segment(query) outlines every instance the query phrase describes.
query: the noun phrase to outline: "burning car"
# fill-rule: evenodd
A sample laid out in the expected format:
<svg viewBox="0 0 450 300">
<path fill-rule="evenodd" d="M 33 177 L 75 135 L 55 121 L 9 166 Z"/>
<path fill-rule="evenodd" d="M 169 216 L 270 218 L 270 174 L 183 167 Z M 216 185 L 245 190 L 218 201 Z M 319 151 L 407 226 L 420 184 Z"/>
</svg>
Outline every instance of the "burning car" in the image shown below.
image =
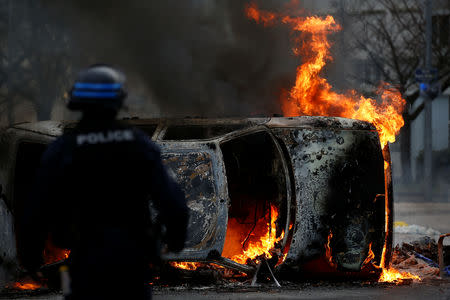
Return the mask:
<svg viewBox="0 0 450 300">
<path fill-rule="evenodd" d="M 223 119 L 131 119 L 123 121 L 143 130 L 160 146 L 163 160 L 170 173 L 184 189 L 190 210 L 190 217 L 186 247 L 180 254 L 168 253 L 162 258 L 175 266 L 182 266 L 190 262 L 194 269 L 197 263 L 218 265 L 248 274 L 255 273 L 258 264 L 264 260 L 278 271 L 314 274 L 366 274 L 368 265 L 386 264 L 390 259 L 392 244 L 392 192 L 389 151 L 387 147 L 382 150 L 378 133 L 373 125 L 367 122 L 349 119 L 329 117 L 275 117 L 271 118 Z M 3 196 L 0 202 L 0 267 L 3 278 L 16 272 L 20 263 L 15 250 L 20 246 L 20 232 L 15 231 L 15 221 L 20 218 L 20 211 L 41 156 L 49 143 L 64 132 L 73 128 L 74 123 L 48 121 L 44 122 L 16 124 L 0 133 L 0 182 L 3 187 Z M 45 254 L 49 263 L 66 258 L 67 252 L 48 249 Z"/>
</svg>

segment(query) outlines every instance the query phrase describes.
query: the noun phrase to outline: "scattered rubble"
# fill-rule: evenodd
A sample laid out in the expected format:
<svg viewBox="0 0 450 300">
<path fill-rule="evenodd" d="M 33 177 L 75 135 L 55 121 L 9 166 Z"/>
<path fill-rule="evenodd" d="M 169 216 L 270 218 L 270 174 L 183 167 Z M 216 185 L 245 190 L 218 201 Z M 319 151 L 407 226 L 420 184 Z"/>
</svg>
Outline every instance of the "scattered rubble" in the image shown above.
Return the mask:
<svg viewBox="0 0 450 300">
<path fill-rule="evenodd" d="M 404 271 L 406 271 L 419 276 L 423 280 L 428 280 L 439 279 L 438 252 L 438 247 L 435 240 L 427 236 L 411 243 L 402 243 L 402 245 L 397 245 L 394 250 L 391 263 L 394 268 Z M 444 265 L 449 266 L 450 264 L 450 246 L 444 246 Z M 449 267 L 447 268 L 447 276 L 450 276 Z"/>
</svg>

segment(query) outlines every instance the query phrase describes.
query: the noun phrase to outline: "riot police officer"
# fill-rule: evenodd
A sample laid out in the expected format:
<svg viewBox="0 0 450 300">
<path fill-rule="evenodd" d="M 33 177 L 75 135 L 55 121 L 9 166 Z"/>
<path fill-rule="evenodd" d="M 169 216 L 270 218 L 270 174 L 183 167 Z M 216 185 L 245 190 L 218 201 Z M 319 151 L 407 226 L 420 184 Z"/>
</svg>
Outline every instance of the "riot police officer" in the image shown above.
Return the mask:
<svg viewBox="0 0 450 300">
<path fill-rule="evenodd" d="M 68 109 L 82 111 L 82 117 L 75 129 L 64 134 L 49 146 L 42 158 L 34 189 L 31 193 L 21 226 L 24 233 L 21 260 L 25 268 L 34 272 L 42 263 L 42 251 L 48 234 L 56 246 L 71 249 L 68 266 L 71 280 L 72 299 L 146 299 L 149 285 L 146 277 L 152 241 L 147 237 L 152 225 L 149 214 L 149 197 L 159 212 L 161 221 L 166 227 L 168 251 L 179 252 L 184 246 L 188 216 L 188 211 L 184 194 L 178 186 L 168 175 L 162 163 L 158 147 L 141 131 L 123 124 L 115 119 L 126 95 L 124 87 L 125 77 L 121 72 L 107 65 L 94 65 L 80 73 L 71 92 Z"/>
</svg>

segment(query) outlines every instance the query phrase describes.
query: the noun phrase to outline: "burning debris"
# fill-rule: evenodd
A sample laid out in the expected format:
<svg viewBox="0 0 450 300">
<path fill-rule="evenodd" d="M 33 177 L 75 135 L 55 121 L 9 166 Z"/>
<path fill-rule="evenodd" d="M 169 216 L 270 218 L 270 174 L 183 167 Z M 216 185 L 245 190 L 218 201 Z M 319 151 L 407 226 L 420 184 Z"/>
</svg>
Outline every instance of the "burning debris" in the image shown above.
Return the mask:
<svg viewBox="0 0 450 300">
<path fill-rule="evenodd" d="M 54 246 L 50 239 L 48 239 L 43 252 L 44 264 L 39 271 L 49 276 L 44 278 L 36 279 L 29 277 L 31 276 L 26 275 L 22 277 L 17 281 L 13 283 L 6 286 L 7 289 L 28 291 L 47 290 L 49 287 L 58 289 L 59 285 L 59 275 L 57 271 L 60 265 L 68 258 L 70 254 L 70 250 L 64 249 L 59 248 Z"/>
<path fill-rule="evenodd" d="M 421 280 L 421 278 L 408 272 L 402 272 L 392 267 L 388 267 L 390 268 L 383 268 L 381 275 L 379 279 L 379 282 L 385 282 L 390 283 L 401 284 L 408 280 Z"/>
<path fill-rule="evenodd" d="M 30 278 L 25 278 L 21 280 L 10 285 L 7 285 L 7 288 L 11 289 L 20 290 L 33 290 L 31 291 L 37 290 L 43 288 L 43 285 L 34 280 Z"/>
<path fill-rule="evenodd" d="M 169 264 L 174 267 L 177 268 L 185 270 L 193 271 L 198 269 L 200 267 L 206 267 L 207 265 L 207 264 L 195 262 L 170 262 Z"/>
<path fill-rule="evenodd" d="M 246 264 L 250 259 L 256 263 L 261 263 L 262 259 L 271 259 L 275 250 L 276 243 L 284 238 L 284 230 L 278 238 L 276 235 L 276 223 L 279 214 L 277 209 L 274 205 L 270 205 L 270 210 L 266 213 L 264 217 L 257 219 L 256 217 L 252 220 L 252 216 L 248 215 L 243 218 L 230 218 L 228 225 L 224 248 L 222 255 L 240 264 Z M 255 210 L 255 216 L 259 213 Z"/>
<path fill-rule="evenodd" d="M 62 249 L 57 247 L 53 245 L 52 241 L 49 239 L 46 244 L 45 246 L 43 255 L 44 259 L 44 265 L 47 265 L 59 262 L 66 260 L 69 256 L 70 254 L 70 250 L 66 249 Z"/>
<path fill-rule="evenodd" d="M 386 268 L 382 268 L 374 263 L 375 255 L 371 249 L 371 244 L 369 247 L 369 253 L 363 264 L 362 270 L 369 272 L 377 271 L 378 275 L 378 282 L 383 283 L 390 283 L 398 285 L 407 284 L 413 281 L 419 282 L 423 280 L 439 279 L 439 269 L 436 263 L 413 250 L 419 251 L 432 257 L 437 257 L 437 245 L 435 241 L 425 237 L 423 239 L 409 244 L 404 243 L 401 247 L 399 246 L 395 247 L 390 266 Z M 201 267 L 204 270 L 214 270 L 216 271 L 225 269 L 224 267 L 212 264 L 194 263 L 172 263 L 170 265 L 185 270 L 194 271 Z M 333 260 L 332 251 L 330 247 L 330 242 L 333 235 L 330 231 L 328 241 L 325 246 L 326 250 L 326 261 L 332 269 L 337 270 L 337 265 Z M 229 273 L 222 273 L 222 279 L 234 280 L 240 277 L 249 280 L 249 277 L 242 273 L 239 274 L 227 272 Z M 445 263 L 450 265 L 449 257 L 447 254 Z M 261 259 L 261 266 L 267 263 L 265 259 Z M 254 285 L 256 273 L 252 281 Z"/>
<path fill-rule="evenodd" d="M 403 243 L 401 246 L 397 245 L 394 250 L 391 264 L 392 268 L 387 272 L 383 271 L 380 281 L 385 282 L 394 282 L 401 283 L 403 279 L 426 280 L 434 280 L 439 279 L 439 265 L 434 261 L 437 261 L 437 246 L 436 242 L 428 237 L 425 237 L 417 241 L 410 243 Z M 447 256 L 445 261 L 446 265 L 450 264 L 449 256 Z"/>
</svg>

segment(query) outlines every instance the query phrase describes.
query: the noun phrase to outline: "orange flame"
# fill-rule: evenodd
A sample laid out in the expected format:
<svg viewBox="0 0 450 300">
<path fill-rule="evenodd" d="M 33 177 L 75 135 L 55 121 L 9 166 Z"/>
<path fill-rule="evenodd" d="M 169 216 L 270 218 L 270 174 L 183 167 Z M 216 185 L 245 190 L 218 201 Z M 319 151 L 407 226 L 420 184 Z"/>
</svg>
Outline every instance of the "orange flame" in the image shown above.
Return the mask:
<svg viewBox="0 0 450 300">
<path fill-rule="evenodd" d="M 247 17 L 255 20 L 256 22 L 265 24 L 263 25 L 265 26 L 272 25 L 273 23 L 276 19 L 276 14 L 269 12 L 261 12 L 258 8 L 254 3 L 247 5 L 246 10 Z"/>
<path fill-rule="evenodd" d="M 371 263 L 371 262 L 375 257 L 375 255 L 373 251 L 372 250 L 372 243 L 370 243 L 369 246 L 368 256 L 367 257 L 363 263 L 363 266 L 365 266 Z"/>
<path fill-rule="evenodd" d="M 373 264 L 376 268 L 383 269 L 378 282 L 393 282 L 399 284 L 405 279 L 421 280 L 420 277 L 407 272 L 401 272 L 392 267 L 387 264 L 390 263 L 386 261 L 387 241 L 386 241 L 383 248 L 381 258 L 380 264 L 378 267 Z M 384 161 L 385 179 L 385 225 L 386 239 L 389 232 L 389 228 L 391 223 L 390 217 L 391 217 L 390 203 L 391 199 L 390 200 L 388 182 L 392 180 L 391 177 L 391 173 L 390 158 L 386 156 Z"/>
<path fill-rule="evenodd" d="M 250 236 L 248 243 L 244 245 L 244 239 L 242 239 L 242 225 L 234 221 L 234 219 L 230 219 L 228 225 L 224 248 L 222 255 L 238 263 L 245 264 L 248 259 L 254 260 L 261 256 L 269 259 L 273 256 L 271 252 L 274 248 L 275 244 L 284 238 L 284 230 L 279 237 L 276 237 L 276 221 L 278 217 L 278 209 L 273 205 L 271 205 L 270 214 L 270 222 L 265 221 L 269 216 L 258 221 L 253 232 Z"/>
<path fill-rule="evenodd" d="M 382 271 L 378 280 L 378 282 L 386 282 L 400 284 L 404 279 L 422 280 L 419 276 L 412 274 L 408 272 L 401 272 L 390 266 L 386 265 L 385 255 L 386 251 L 387 244 L 384 245 L 382 252 L 380 265 L 376 265 L 374 261 L 375 255 L 372 249 L 372 243 L 370 243 L 369 246 L 368 256 L 363 263 L 363 267 L 371 265 L 375 269 L 381 269 Z M 385 212 L 386 211 L 385 231 L 388 231 L 389 215 L 389 207 L 386 200 Z M 389 163 L 385 161 L 385 170 L 388 171 Z"/>
<path fill-rule="evenodd" d="M 393 268 L 389 268 L 387 269 L 383 269 L 379 279 L 379 282 L 392 282 L 401 283 L 403 279 L 404 280 L 406 279 L 421 280 L 419 276 L 411 274 L 412 273 L 406 272 L 401 272 Z"/>
<path fill-rule="evenodd" d="M 412 274 L 408 272 L 401 272 L 392 267 L 388 267 L 382 266 L 385 264 L 384 259 L 384 253 L 385 249 L 383 249 L 382 260 L 379 266 L 375 265 L 372 260 L 376 257 L 372 249 L 372 244 L 370 242 L 368 255 L 363 264 L 363 267 L 371 264 L 375 269 L 383 269 L 380 276 L 378 282 L 388 282 L 400 284 L 404 279 L 422 280 L 419 276 Z"/>
<path fill-rule="evenodd" d="M 170 262 L 169 264 L 174 267 L 181 269 L 194 271 L 195 270 L 200 267 L 204 265 L 203 263 L 193 262 Z"/>
<path fill-rule="evenodd" d="M 262 256 L 268 259 L 272 258 L 273 255 L 271 251 L 274 249 L 276 243 L 284 238 L 284 230 L 279 237 L 276 237 L 276 221 L 278 217 L 278 209 L 272 204 L 269 211 L 264 218 L 258 220 L 251 235 L 246 244 L 244 242 L 246 236 L 241 234 L 246 231 L 244 226 L 231 217 L 229 220 L 223 253 L 222 256 L 230 259 L 238 263 L 246 264 L 248 260 L 255 260 Z M 170 262 L 169 264 L 174 267 L 181 269 L 193 271 L 201 267 L 207 266 L 207 264 L 199 262 Z M 213 264 L 209 264 L 216 268 L 224 268 Z M 267 221 L 270 215 L 270 222 Z"/>
<path fill-rule="evenodd" d="M 36 290 L 42 287 L 42 285 L 34 281 L 34 280 L 29 279 L 21 282 L 17 282 L 13 283 L 10 287 L 11 288 L 19 290 Z"/>
<path fill-rule="evenodd" d="M 380 267 L 384 269 L 387 268 L 386 263 L 387 241 L 388 236 L 389 232 L 390 222 L 391 222 L 390 217 L 391 213 L 390 208 L 390 202 L 393 199 L 389 199 L 388 184 L 389 179 L 391 175 L 390 172 L 390 158 L 386 157 L 384 157 L 384 164 L 385 186 L 385 234 L 386 232 L 385 239 L 386 239 L 382 252 L 380 264 Z"/>
<path fill-rule="evenodd" d="M 57 262 L 64 260 L 68 258 L 70 254 L 70 250 L 66 249 L 58 249 L 56 250 L 50 254 L 44 252 L 44 264 L 49 264 Z"/>
<path fill-rule="evenodd" d="M 331 44 L 328 40 L 328 34 L 342 29 L 332 16 L 320 17 L 315 16 L 305 17 L 292 17 L 285 15 L 262 11 L 254 4 L 249 4 L 246 9 L 247 16 L 251 19 L 266 26 L 274 24 L 278 22 L 289 25 L 294 32 L 300 32 L 300 36 L 296 40 L 298 44 L 293 48 L 295 55 L 302 55 L 303 63 L 297 69 L 297 74 L 295 85 L 287 92 L 282 95 L 281 100 L 282 110 L 285 116 L 289 117 L 307 115 L 343 117 L 371 122 L 378 129 L 382 148 L 389 142 L 394 142 L 396 135 L 404 124 L 402 113 L 406 102 L 398 90 L 390 88 L 387 83 L 382 83 L 377 91 L 380 103 L 370 98 L 366 98 L 353 90 L 343 94 L 332 91 L 332 87 L 326 79 L 322 77 L 321 73 L 327 62 L 332 60 L 330 53 Z"/>
<path fill-rule="evenodd" d="M 267 259 L 272 257 L 270 250 L 274 249 L 274 245 L 284 237 L 284 231 L 277 239 L 276 234 L 276 226 L 275 222 L 278 217 L 278 211 L 275 206 L 271 205 L 270 219 L 270 223 L 267 223 L 267 230 L 266 234 L 262 235 L 258 241 L 252 241 L 248 244 L 247 249 L 244 249 L 243 253 L 238 255 L 234 255 L 231 259 L 241 264 L 245 264 L 248 259 L 254 259 L 262 255 L 264 255 Z"/>
<path fill-rule="evenodd" d="M 46 244 L 43 252 L 44 262 L 45 265 L 53 263 L 67 259 L 69 256 L 71 251 L 67 249 L 63 249 L 55 246 L 50 238 L 46 242 Z"/>
<path fill-rule="evenodd" d="M 326 246 L 325 244 L 326 254 L 326 258 L 328 262 L 331 267 L 336 268 L 337 266 L 333 259 L 332 254 L 332 250 L 330 245 L 333 235 L 331 229 L 330 232 L 328 236 L 328 240 Z"/>
<path fill-rule="evenodd" d="M 222 256 L 242 264 L 246 264 L 248 259 L 255 260 L 262 256 L 269 259 L 274 255 L 270 252 L 274 249 L 276 243 L 284 238 L 284 230 L 279 237 L 276 237 L 276 221 L 278 217 L 278 210 L 275 205 L 271 205 L 270 210 L 265 217 L 257 221 L 253 231 L 248 240 L 248 243 L 245 243 L 245 235 L 242 234 L 246 232 L 246 227 L 233 218 L 229 219 L 224 248 Z M 200 267 L 211 267 L 215 269 L 224 269 L 224 267 L 214 264 L 207 264 L 199 262 L 170 262 L 169 264 L 174 267 L 181 269 L 193 271 L 197 270 Z M 266 221 L 270 216 L 270 222 Z"/>
</svg>

